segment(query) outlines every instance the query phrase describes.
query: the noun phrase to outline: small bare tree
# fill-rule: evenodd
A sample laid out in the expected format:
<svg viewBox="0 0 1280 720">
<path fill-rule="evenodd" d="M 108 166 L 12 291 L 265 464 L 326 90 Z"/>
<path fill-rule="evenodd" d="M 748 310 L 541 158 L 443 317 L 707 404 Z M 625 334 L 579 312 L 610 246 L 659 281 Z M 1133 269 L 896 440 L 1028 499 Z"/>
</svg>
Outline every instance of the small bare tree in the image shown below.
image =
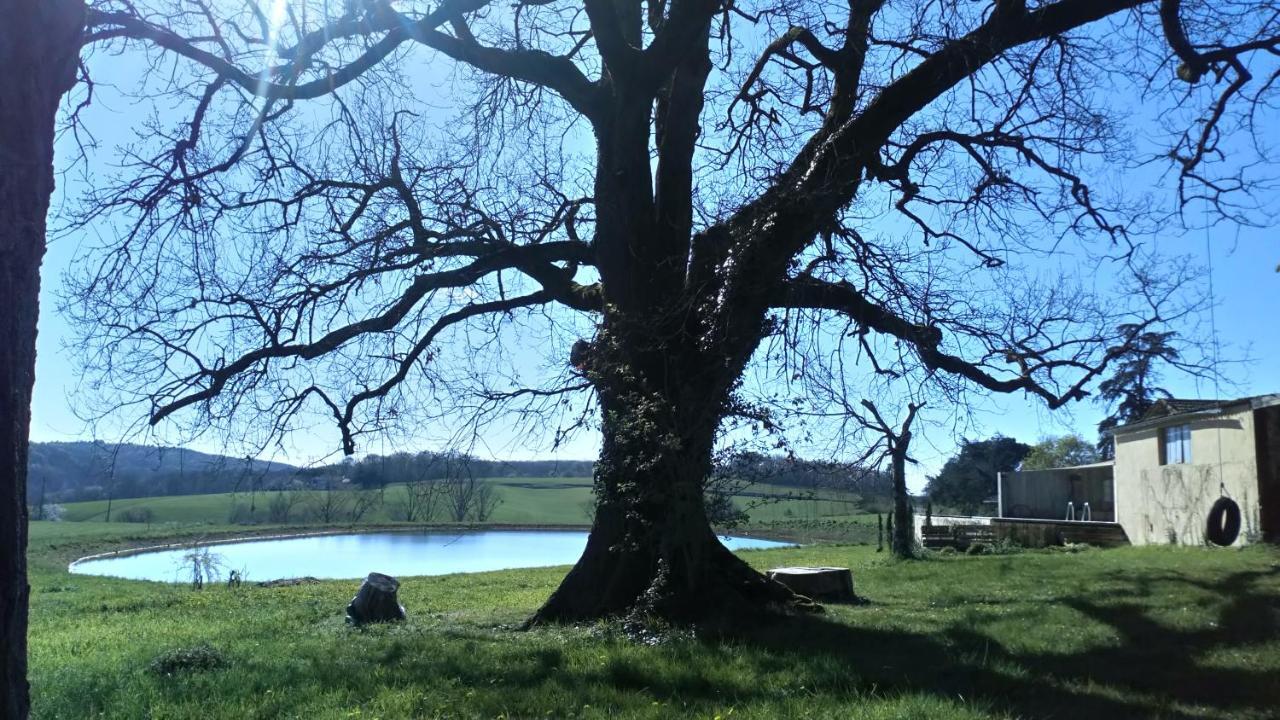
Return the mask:
<svg viewBox="0 0 1280 720">
<path fill-rule="evenodd" d="M 348 518 L 352 524 L 358 523 L 370 513 L 382 504 L 383 500 L 382 489 L 352 489 L 348 491 L 351 496 L 349 505 Z"/>
<path fill-rule="evenodd" d="M 485 522 L 490 518 L 493 512 L 501 502 L 501 498 L 491 483 L 475 477 L 469 471 L 450 475 L 442 481 L 442 485 L 447 509 L 453 522 Z"/>
<path fill-rule="evenodd" d="M 474 493 L 471 512 L 471 518 L 476 522 L 487 522 L 496 510 L 503 502 L 500 494 L 492 483 L 480 480 Z"/>
<path fill-rule="evenodd" d="M 277 489 L 268 503 L 268 520 L 274 524 L 287 524 L 294 518 L 297 509 L 305 499 L 304 493 L 294 490 Z"/>
<path fill-rule="evenodd" d="M 306 492 L 305 506 L 309 516 L 314 521 L 326 524 L 337 523 L 348 516 L 354 498 L 353 493 L 343 488 L 341 479 L 332 477 L 324 477 L 319 487 Z"/>
<path fill-rule="evenodd" d="M 862 405 L 867 414 L 855 414 L 856 421 L 879 436 L 871 445 L 864 457 L 869 460 L 874 458 L 887 459 L 891 465 L 893 509 L 890 519 L 892 530 L 890 541 L 891 552 L 898 558 L 913 558 L 916 554 L 913 512 L 906 482 L 905 469 L 906 462 L 917 463 L 909 454 L 912 437 L 912 426 L 923 404 L 909 403 L 905 417 L 899 427 L 890 425 L 873 401 L 864 399 Z"/>
<path fill-rule="evenodd" d="M 395 519 L 407 522 L 418 522 L 427 523 L 432 521 L 439 510 L 445 490 L 436 478 L 422 478 L 405 483 L 392 505 L 392 511 Z"/>
<path fill-rule="evenodd" d="M 207 546 L 196 541 L 188 545 L 180 561 L 180 571 L 189 578 L 192 589 L 201 590 L 205 585 L 218 581 L 226 565 L 224 558 L 219 554 L 215 553 Z"/>
</svg>

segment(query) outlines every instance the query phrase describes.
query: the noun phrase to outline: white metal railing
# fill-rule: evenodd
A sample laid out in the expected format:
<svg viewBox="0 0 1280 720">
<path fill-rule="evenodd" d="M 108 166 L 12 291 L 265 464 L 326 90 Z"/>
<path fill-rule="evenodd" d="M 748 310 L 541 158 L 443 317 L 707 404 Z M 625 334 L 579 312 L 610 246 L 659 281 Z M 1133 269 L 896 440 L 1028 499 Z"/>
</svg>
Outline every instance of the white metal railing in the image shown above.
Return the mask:
<svg viewBox="0 0 1280 720">
<path fill-rule="evenodd" d="M 1092 521 L 1091 507 L 1089 502 L 1083 502 L 1080 511 L 1079 521 Z M 1065 521 L 1077 521 L 1076 510 L 1074 501 L 1069 501 L 1067 505 Z"/>
</svg>

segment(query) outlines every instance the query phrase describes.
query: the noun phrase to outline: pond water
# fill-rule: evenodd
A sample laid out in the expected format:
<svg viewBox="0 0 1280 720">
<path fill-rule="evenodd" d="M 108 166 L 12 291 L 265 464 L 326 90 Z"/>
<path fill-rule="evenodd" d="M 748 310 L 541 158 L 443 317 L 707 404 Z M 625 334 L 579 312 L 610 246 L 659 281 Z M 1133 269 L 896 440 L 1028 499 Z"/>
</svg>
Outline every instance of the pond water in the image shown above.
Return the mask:
<svg viewBox="0 0 1280 720">
<path fill-rule="evenodd" d="M 361 578 L 374 571 L 396 576 L 433 575 L 574 564 L 585 547 L 587 534 L 583 531 L 538 530 L 534 531 L 494 530 L 455 532 L 391 532 L 314 536 L 261 540 L 247 540 L 203 546 L 217 559 L 223 578 L 231 570 L 239 571 L 246 582 L 308 576 L 327 579 Z M 186 582 L 191 578 L 190 561 L 183 562 L 190 550 L 178 548 L 77 561 L 68 568 L 74 573 L 169 582 Z M 721 541 L 732 550 L 790 546 L 786 543 L 743 537 L 721 537 Z"/>
</svg>

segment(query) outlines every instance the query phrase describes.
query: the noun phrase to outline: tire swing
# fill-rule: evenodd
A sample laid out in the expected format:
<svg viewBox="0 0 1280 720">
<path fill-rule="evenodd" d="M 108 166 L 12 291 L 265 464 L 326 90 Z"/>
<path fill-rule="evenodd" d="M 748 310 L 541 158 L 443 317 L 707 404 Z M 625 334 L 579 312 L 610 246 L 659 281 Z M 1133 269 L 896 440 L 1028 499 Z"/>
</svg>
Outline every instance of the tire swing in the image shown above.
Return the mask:
<svg viewBox="0 0 1280 720">
<path fill-rule="evenodd" d="M 1235 501 L 1224 495 L 1217 500 L 1210 509 L 1207 519 L 1205 536 L 1209 542 L 1218 546 L 1228 546 L 1234 543 L 1238 537 L 1241 526 L 1241 509 Z"/>
</svg>

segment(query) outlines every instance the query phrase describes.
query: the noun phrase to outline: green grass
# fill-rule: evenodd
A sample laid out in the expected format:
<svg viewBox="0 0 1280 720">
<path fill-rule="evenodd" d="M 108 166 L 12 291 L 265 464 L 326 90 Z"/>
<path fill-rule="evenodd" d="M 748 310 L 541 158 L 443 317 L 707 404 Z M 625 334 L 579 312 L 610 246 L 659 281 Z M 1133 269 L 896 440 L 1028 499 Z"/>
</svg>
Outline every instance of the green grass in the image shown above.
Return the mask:
<svg viewBox="0 0 1280 720">
<path fill-rule="evenodd" d="M 36 718 L 717 718 L 1274 718 L 1280 698 L 1280 553 L 1274 549 L 1131 548 L 1075 553 L 1030 552 L 1003 556 L 953 556 L 900 564 L 867 547 L 823 546 L 744 553 L 759 568 L 791 563 L 852 566 L 858 591 L 873 602 L 865 606 L 831 606 L 827 615 L 747 629 L 738 640 L 701 640 L 677 634 L 654 646 L 631 642 L 610 625 L 514 632 L 509 626 L 530 614 L 555 586 L 565 568 L 404 579 L 401 596 L 411 618 L 403 624 L 358 630 L 343 625 L 343 609 L 358 584 L 349 580 L 278 589 L 217 587 L 198 592 L 169 585 L 67 575 L 65 561 L 107 545 L 152 542 L 159 536 L 233 528 L 155 528 L 103 523 L 34 523 L 31 542 L 32 586 L 31 668 Z M 191 657 L 199 668 L 174 671 Z"/>
<path fill-rule="evenodd" d="M 504 523 L 555 524 L 583 524 L 590 521 L 585 506 L 591 496 L 591 480 L 587 478 L 492 478 L 484 481 L 494 485 L 502 501 L 495 512 L 491 522 Z M 220 524 L 228 522 L 235 504 L 247 505 L 252 501 L 249 493 L 216 494 L 121 499 L 111 502 L 112 519 L 119 521 L 129 509 L 143 508 L 151 510 L 153 522 L 204 523 Z M 100 521 L 106 517 L 107 501 L 91 501 L 66 504 L 64 520 L 73 522 Z M 369 514 L 364 520 L 368 522 L 388 522 L 392 520 L 392 510 L 400 501 L 405 491 L 403 485 L 391 485 L 386 490 L 384 504 Z M 259 492 L 255 498 L 259 513 L 264 515 L 273 492 Z"/>
<path fill-rule="evenodd" d="M 522 524 L 585 525 L 590 523 L 591 478 L 491 478 L 483 480 L 493 485 L 501 500 L 489 522 L 503 524 Z M 808 491 L 791 487 L 760 484 L 747 489 L 750 494 L 736 497 L 737 505 L 749 511 L 752 525 L 817 526 L 823 521 L 874 523 L 875 517 L 863 512 L 858 495 L 831 490 Z M 200 523 L 223 524 L 228 522 L 236 505 L 248 506 L 252 499 L 248 493 L 118 499 L 111 503 L 112 520 L 121 521 L 131 509 L 148 509 L 153 523 Z M 72 522 L 99 521 L 106 519 L 108 501 L 66 503 L 64 520 Z M 393 512 L 406 492 L 402 485 L 391 485 L 386 490 L 383 505 L 362 518 L 362 523 L 387 523 L 393 521 Z M 255 500 L 259 517 L 264 517 L 273 492 L 257 493 Z M 771 496 L 775 499 L 762 499 L 760 495 Z"/>
</svg>

